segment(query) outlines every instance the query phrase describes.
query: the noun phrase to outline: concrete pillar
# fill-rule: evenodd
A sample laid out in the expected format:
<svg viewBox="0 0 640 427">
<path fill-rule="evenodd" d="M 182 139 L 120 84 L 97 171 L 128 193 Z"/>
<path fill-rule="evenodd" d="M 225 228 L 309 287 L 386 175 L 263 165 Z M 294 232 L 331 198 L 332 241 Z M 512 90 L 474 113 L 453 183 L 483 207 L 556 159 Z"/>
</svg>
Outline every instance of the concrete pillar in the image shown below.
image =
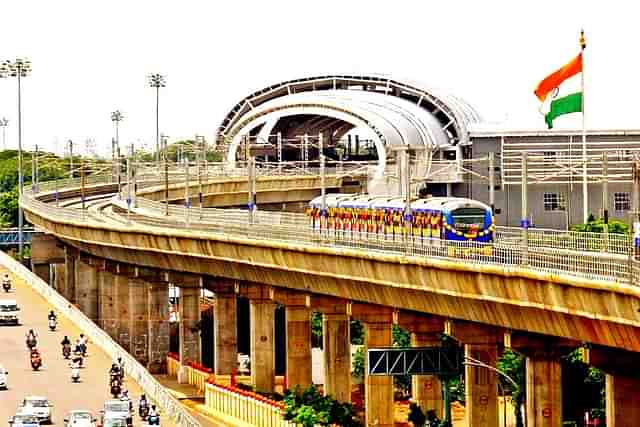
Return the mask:
<svg viewBox="0 0 640 427">
<path fill-rule="evenodd" d="M 65 268 L 65 264 L 54 264 L 54 275 L 53 286 L 55 290 L 59 293 L 64 296 L 65 288 L 66 290 L 65 283 L 65 275 L 66 277 Z"/>
<path fill-rule="evenodd" d="M 526 357 L 526 423 L 527 427 L 562 427 L 562 387 L 561 364 L 558 358 L 551 354 L 546 354 L 541 352 L 537 352 Z"/>
<path fill-rule="evenodd" d="M 640 425 L 640 379 L 636 378 L 617 375 L 606 374 L 606 422 L 608 427 L 634 427 Z"/>
<path fill-rule="evenodd" d="M 42 264 L 33 264 L 32 262 L 32 269 L 33 273 L 37 275 L 40 278 L 47 283 L 50 283 L 50 265 L 41 263 Z"/>
<path fill-rule="evenodd" d="M 65 249 L 64 280 L 64 286 L 60 292 L 69 302 L 74 303 L 76 302 L 75 295 L 75 286 L 76 272 L 75 274 L 76 258 L 68 247 Z"/>
<path fill-rule="evenodd" d="M 287 387 L 292 389 L 296 386 L 306 389 L 312 382 L 312 367 L 310 309 L 304 306 L 285 306 L 286 328 L 286 375 Z"/>
<path fill-rule="evenodd" d="M 169 351 L 170 338 L 169 321 L 169 296 L 167 283 L 147 283 L 148 322 L 149 352 L 149 362 L 147 366 L 149 372 L 154 374 L 161 373 L 166 373 L 166 358 Z"/>
<path fill-rule="evenodd" d="M 96 323 L 98 320 L 98 283 L 97 270 L 92 266 L 78 259 L 76 261 L 75 300 L 81 311 L 88 317 Z"/>
<path fill-rule="evenodd" d="M 322 314 L 322 327 L 324 358 L 324 390 L 325 394 L 330 395 L 340 402 L 351 402 L 351 339 L 348 314 Z"/>
<path fill-rule="evenodd" d="M 116 317 L 116 335 L 115 339 L 121 347 L 133 355 L 131 344 L 131 324 L 129 279 L 127 276 L 116 274 L 118 275 L 114 275 L 114 290 Z"/>
<path fill-rule="evenodd" d="M 365 425 L 390 426 L 394 426 L 394 407 L 393 376 L 369 376 L 365 368 Z M 380 316 L 382 321 L 374 323 L 370 321 L 365 323 L 365 342 L 366 348 L 385 347 L 390 347 L 392 344 L 392 320 L 388 318 L 388 322 L 384 322 L 384 316 Z"/>
<path fill-rule="evenodd" d="M 201 364 L 201 340 L 199 328 L 201 319 L 200 312 L 200 288 L 190 287 L 180 287 L 179 315 L 179 354 L 181 363 L 181 367 L 178 373 L 178 383 L 184 383 L 188 382 L 186 375 L 186 365 L 190 360 Z"/>
<path fill-rule="evenodd" d="M 236 297 L 235 293 L 227 292 L 215 292 L 216 304 L 214 308 L 214 366 L 215 374 L 220 375 L 230 375 L 234 369 L 236 369 L 238 364 L 237 321 L 237 310 Z"/>
<path fill-rule="evenodd" d="M 259 390 L 272 392 L 274 390 L 275 382 L 275 352 L 274 339 L 275 305 L 273 301 L 269 299 L 250 299 L 251 348 L 250 350 L 251 372 L 251 383 Z"/>
<path fill-rule="evenodd" d="M 439 419 L 443 419 L 443 410 L 444 406 L 442 391 L 442 383 L 436 375 L 414 375 L 412 378 L 412 396 L 417 403 L 426 415 L 427 410 L 434 410 Z M 441 346 L 441 341 L 432 333 L 411 333 L 411 347 L 436 347 Z"/>
<path fill-rule="evenodd" d="M 117 325 L 119 314 L 117 309 L 116 286 L 115 276 L 111 273 L 107 271 L 98 271 L 99 293 L 99 314 L 98 312 L 99 325 L 108 335 L 117 340 Z"/>
<path fill-rule="evenodd" d="M 465 415 L 467 426 L 472 427 L 490 427 L 498 425 L 498 399 L 497 376 L 494 372 L 486 368 L 468 365 L 465 365 L 465 382 L 466 408 Z M 497 362 L 497 344 L 465 344 L 465 356 L 478 360 L 490 366 L 495 367 Z"/>
<path fill-rule="evenodd" d="M 129 323 L 128 332 L 130 344 L 130 352 L 142 365 L 147 366 L 149 362 L 149 349 L 148 345 L 149 339 L 149 308 L 147 290 L 148 283 L 139 279 L 131 278 L 128 281 L 129 295 Z"/>
</svg>

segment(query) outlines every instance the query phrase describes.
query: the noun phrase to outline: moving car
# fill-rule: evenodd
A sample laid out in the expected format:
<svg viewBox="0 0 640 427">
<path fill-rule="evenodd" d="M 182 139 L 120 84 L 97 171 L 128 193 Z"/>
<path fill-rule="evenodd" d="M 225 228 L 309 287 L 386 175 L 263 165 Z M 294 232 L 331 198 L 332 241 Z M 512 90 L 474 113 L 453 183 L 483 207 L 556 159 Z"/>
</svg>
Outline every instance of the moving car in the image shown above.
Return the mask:
<svg viewBox="0 0 640 427">
<path fill-rule="evenodd" d="M 20 405 L 19 414 L 24 415 L 30 415 L 34 416 L 42 423 L 52 424 L 51 405 L 46 397 L 34 396 L 29 396 L 24 398 L 24 399 Z"/>
<path fill-rule="evenodd" d="M 36 417 L 31 415 L 21 414 L 19 413 L 14 416 L 9 418 L 8 423 L 10 427 L 40 427 L 40 423 Z"/>
<path fill-rule="evenodd" d="M 0 365 L 0 389 L 2 389 L 6 390 L 8 387 L 7 378 L 8 372 L 6 371 L 2 365 Z"/>
<path fill-rule="evenodd" d="M 4 300 L 0 300 L 0 324 L 8 324 L 19 325 L 19 320 L 18 316 L 19 308 L 17 304 L 16 300 L 2 299 Z"/>
<path fill-rule="evenodd" d="M 94 427 L 96 420 L 93 416 L 91 412 L 87 410 L 74 410 L 70 411 L 64 419 L 65 427 Z"/>
<path fill-rule="evenodd" d="M 128 427 L 127 419 L 123 417 L 119 417 L 113 416 L 111 417 L 105 417 L 103 421 L 103 424 L 99 427 Z"/>
<path fill-rule="evenodd" d="M 126 424 L 131 425 L 133 415 L 130 410 L 130 406 L 129 401 L 125 401 L 117 399 L 113 399 L 105 401 L 103 409 L 101 412 L 101 426 L 107 425 L 110 423 L 115 423 L 116 425 L 120 422 L 115 420 L 121 418 L 125 420 Z"/>
</svg>

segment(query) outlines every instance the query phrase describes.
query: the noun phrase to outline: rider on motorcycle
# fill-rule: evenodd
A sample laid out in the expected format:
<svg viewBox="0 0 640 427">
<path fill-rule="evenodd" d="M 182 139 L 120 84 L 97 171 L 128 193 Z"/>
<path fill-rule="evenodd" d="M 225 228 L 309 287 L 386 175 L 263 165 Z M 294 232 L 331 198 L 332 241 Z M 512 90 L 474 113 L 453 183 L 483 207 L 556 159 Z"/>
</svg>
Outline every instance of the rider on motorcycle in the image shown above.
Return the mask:
<svg viewBox="0 0 640 427">
<path fill-rule="evenodd" d="M 48 320 L 52 320 L 56 321 L 57 319 L 57 317 L 53 310 L 51 310 L 48 315 Z"/>
<path fill-rule="evenodd" d="M 6 272 L 2 280 L 2 284 L 4 289 L 8 292 L 11 286 L 11 282 L 8 274 Z"/>
<path fill-rule="evenodd" d="M 60 344 L 63 346 L 67 345 L 71 345 L 71 341 L 69 340 L 68 336 L 65 335 L 63 339 Z"/>
<path fill-rule="evenodd" d="M 119 382 L 120 376 L 120 369 L 116 363 L 112 363 L 112 365 L 109 371 L 109 374 L 112 379 L 117 379 Z"/>
<path fill-rule="evenodd" d="M 33 348 L 30 353 L 30 361 L 33 368 L 37 365 L 41 365 L 42 361 L 41 356 L 39 352 L 36 348 Z"/>
<path fill-rule="evenodd" d="M 37 333 L 34 332 L 33 329 L 30 329 L 25 335 L 27 346 L 29 346 L 29 343 L 33 343 L 33 347 L 35 347 L 37 340 Z"/>
<path fill-rule="evenodd" d="M 152 405 L 148 417 L 149 421 L 148 424 L 151 425 L 159 425 L 159 414 L 157 410 L 155 405 Z"/>
</svg>

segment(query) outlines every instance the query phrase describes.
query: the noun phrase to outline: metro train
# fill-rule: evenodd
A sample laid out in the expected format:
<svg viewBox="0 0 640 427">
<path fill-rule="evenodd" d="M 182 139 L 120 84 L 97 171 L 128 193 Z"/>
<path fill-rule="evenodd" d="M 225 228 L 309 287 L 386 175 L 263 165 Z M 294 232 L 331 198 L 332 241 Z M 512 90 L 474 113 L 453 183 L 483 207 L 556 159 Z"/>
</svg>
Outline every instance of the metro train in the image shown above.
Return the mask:
<svg viewBox="0 0 640 427">
<path fill-rule="evenodd" d="M 322 197 L 317 197 L 310 202 L 306 213 L 311 219 L 313 228 L 317 230 L 327 229 L 344 232 L 359 233 L 372 233 L 399 236 L 407 234 L 417 237 L 457 241 L 489 242 L 493 240 L 495 229 L 495 218 L 490 207 L 481 202 L 467 198 L 447 197 L 433 197 L 421 199 L 413 199 L 410 204 L 411 216 L 404 217 L 405 202 L 403 197 L 338 194 L 326 194 L 327 213 L 321 215 Z"/>
</svg>

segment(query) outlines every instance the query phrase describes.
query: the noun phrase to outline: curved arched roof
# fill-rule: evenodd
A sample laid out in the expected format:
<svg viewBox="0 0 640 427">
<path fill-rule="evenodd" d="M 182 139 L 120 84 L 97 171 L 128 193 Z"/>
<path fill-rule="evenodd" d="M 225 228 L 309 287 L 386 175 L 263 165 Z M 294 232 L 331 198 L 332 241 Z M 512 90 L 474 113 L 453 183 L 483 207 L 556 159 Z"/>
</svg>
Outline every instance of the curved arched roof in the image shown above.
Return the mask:
<svg viewBox="0 0 640 427">
<path fill-rule="evenodd" d="M 263 117 L 262 124 L 274 122 L 273 115 L 280 117 L 298 113 L 306 107 L 312 107 L 320 115 L 323 107 L 329 112 L 333 110 L 356 116 L 366 122 L 384 144 L 426 144 L 427 139 L 434 146 L 446 144 L 468 143 L 468 124 L 482 121 L 480 115 L 467 103 L 458 97 L 434 90 L 416 83 L 396 80 L 387 76 L 373 75 L 328 75 L 289 80 L 266 87 L 245 97 L 226 115 L 217 132 L 217 143 L 231 142 L 235 135 L 246 132 L 244 126 L 249 124 L 256 125 L 256 118 Z"/>
</svg>

